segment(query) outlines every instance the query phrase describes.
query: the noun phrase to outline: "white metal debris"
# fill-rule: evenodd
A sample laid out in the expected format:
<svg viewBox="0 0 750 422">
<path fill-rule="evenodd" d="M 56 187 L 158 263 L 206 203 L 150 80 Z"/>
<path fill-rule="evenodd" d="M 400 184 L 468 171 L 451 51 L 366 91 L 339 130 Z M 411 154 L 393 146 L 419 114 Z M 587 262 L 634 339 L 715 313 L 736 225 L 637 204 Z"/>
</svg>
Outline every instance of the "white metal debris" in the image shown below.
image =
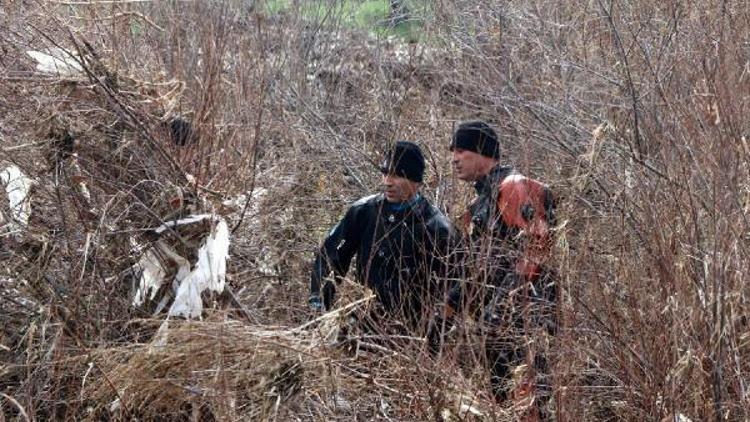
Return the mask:
<svg viewBox="0 0 750 422">
<path fill-rule="evenodd" d="M 133 302 L 133 306 L 141 306 L 145 301 L 148 295 L 148 300 L 153 300 L 166 275 L 166 271 L 158 257 L 155 250 L 148 250 L 133 268 L 140 274 L 138 280 L 138 287 Z"/>
<path fill-rule="evenodd" d="M 204 245 L 198 250 L 198 261 L 193 269 L 180 283 L 175 300 L 169 311 L 169 316 L 183 316 L 187 318 L 199 318 L 202 312 L 202 306 L 201 293 L 206 290 L 220 292 L 224 291 L 226 271 L 226 261 L 228 257 L 229 241 L 229 232 L 227 224 L 222 218 L 214 226 Z"/>
<path fill-rule="evenodd" d="M 25 52 L 37 62 L 36 69 L 41 72 L 59 75 L 60 76 L 75 76 L 82 73 L 83 69 L 76 55 L 62 48 L 51 48 L 43 52 L 31 50 Z"/>
<path fill-rule="evenodd" d="M 168 312 L 168 316 L 182 316 L 188 318 L 200 318 L 203 307 L 201 293 L 207 290 L 221 293 L 224 289 L 229 245 L 229 230 L 226 222 L 222 219 L 209 214 L 202 214 L 188 217 L 184 219 L 168 222 L 153 231 L 160 233 L 169 228 L 209 220 L 213 222 L 210 232 L 197 252 L 197 261 L 192 270 L 189 260 L 179 254 L 163 240 L 157 241 L 152 249 L 145 253 L 134 268 L 139 274 L 138 286 L 133 302 L 133 306 L 139 306 L 147 300 L 152 300 L 159 289 L 166 280 L 167 271 L 164 267 L 166 262 L 178 268 L 172 281 L 176 291 L 174 300 Z"/>
<path fill-rule="evenodd" d="M 13 222 L 11 222 L 11 230 L 17 230 L 27 225 L 29 217 L 31 213 L 31 205 L 29 199 L 29 192 L 34 183 L 34 181 L 26 176 L 16 165 L 10 165 L 0 172 L 0 180 L 5 187 L 8 196 L 11 215 Z"/>
</svg>

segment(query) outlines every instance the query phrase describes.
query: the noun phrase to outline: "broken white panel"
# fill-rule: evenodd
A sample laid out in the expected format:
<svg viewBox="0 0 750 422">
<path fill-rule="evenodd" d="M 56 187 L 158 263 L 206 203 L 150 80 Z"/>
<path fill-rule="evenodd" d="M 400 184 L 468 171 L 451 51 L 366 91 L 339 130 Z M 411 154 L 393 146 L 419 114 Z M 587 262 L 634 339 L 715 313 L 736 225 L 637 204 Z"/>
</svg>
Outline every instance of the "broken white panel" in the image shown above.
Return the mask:
<svg viewBox="0 0 750 422">
<path fill-rule="evenodd" d="M 200 318 L 203 306 L 201 296 L 204 290 L 220 292 L 224 290 L 226 275 L 226 263 L 229 247 L 229 230 L 226 221 L 208 214 L 190 216 L 181 220 L 168 222 L 154 230 L 159 234 L 168 228 L 197 222 L 209 219 L 215 220 L 211 231 L 197 252 L 197 261 L 192 270 L 189 260 L 179 254 L 162 240 L 157 241 L 153 249 L 147 251 L 134 267 L 140 271 L 137 290 L 132 305 L 139 306 L 147 300 L 152 300 L 159 289 L 166 280 L 166 271 L 162 262 L 171 262 L 177 266 L 177 272 L 173 280 L 176 292 L 176 297 L 169 311 L 168 316 L 182 316 L 188 318 Z"/>
<path fill-rule="evenodd" d="M 26 176 L 16 165 L 10 165 L 0 172 L 0 180 L 5 186 L 9 201 L 11 216 L 15 223 L 13 229 L 18 229 L 27 225 L 31 212 L 31 205 L 29 199 L 29 192 L 34 183 L 34 181 Z"/>
<path fill-rule="evenodd" d="M 166 275 L 166 271 L 163 266 L 159 258 L 153 249 L 147 251 L 134 266 L 134 270 L 138 271 L 140 275 L 138 281 L 138 285 L 133 302 L 133 306 L 140 306 L 145 302 L 147 295 L 149 300 L 153 300 L 157 292 L 161 286 Z"/>
<path fill-rule="evenodd" d="M 219 219 L 217 224 L 213 227 L 211 233 L 198 251 L 198 260 L 193 270 L 182 279 L 174 302 L 169 311 L 169 316 L 182 316 L 188 318 L 197 318 L 201 316 L 203 306 L 201 296 L 202 292 L 206 290 L 220 292 L 224 291 L 226 272 L 226 261 L 228 257 L 229 241 L 229 232 L 227 224 L 223 219 Z"/>
<path fill-rule="evenodd" d="M 76 55 L 62 48 L 51 48 L 43 52 L 31 50 L 25 52 L 37 62 L 36 69 L 41 72 L 63 76 L 75 76 L 83 73 L 83 69 L 80 62 Z"/>
<path fill-rule="evenodd" d="M 148 250 L 137 263 L 133 266 L 133 270 L 139 272 L 138 286 L 133 301 L 133 306 L 140 306 L 145 302 L 148 295 L 148 300 L 153 300 L 157 292 L 164 282 L 167 274 L 164 264 L 165 261 L 174 263 L 178 269 L 173 281 L 177 283 L 186 278 L 190 271 L 190 265 L 189 261 L 180 255 L 162 240 L 158 240 L 155 244 L 153 248 Z"/>
</svg>

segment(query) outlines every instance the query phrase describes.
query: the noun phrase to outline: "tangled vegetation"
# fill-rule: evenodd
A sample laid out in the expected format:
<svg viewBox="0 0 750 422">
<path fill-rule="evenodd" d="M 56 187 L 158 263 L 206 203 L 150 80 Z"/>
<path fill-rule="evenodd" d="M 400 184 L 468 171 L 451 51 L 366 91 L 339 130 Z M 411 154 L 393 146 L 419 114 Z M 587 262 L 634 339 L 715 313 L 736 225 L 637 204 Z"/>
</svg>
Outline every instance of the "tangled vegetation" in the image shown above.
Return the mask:
<svg viewBox="0 0 750 422">
<path fill-rule="evenodd" d="M 394 350 L 361 337 L 357 347 L 342 346 L 337 324 L 354 308 L 367 305 L 366 292 L 351 282 L 343 288 L 342 310 L 319 317 L 306 309 L 310 259 L 321 238 L 351 201 L 378 188 L 377 159 L 393 140 L 410 138 L 424 147 L 428 164 L 425 193 L 452 217 L 459 215 L 472 194 L 452 177 L 447 146 L 454 122 L 479 117 L 497 126 L 503 143 L 503 160 L 552 186 L 559 200 L 554 263 L 560 282 L 559 332 L 544 344 L 549 351 L 555 420 L 747 420 L 750 416 L 749 252 L 750 137 L 750 11 L 744 3 L 574 0 L 552 4 L 536 0 L 406 1 L 396 17 L 384 2 L 330 0 L 177 2 L 135 1 L 48 1 L 6 2 L 0 10 L 0 171 L 14 167 L 29 177 L 28 220 L 20 222 L 8 190 L 11 176 L 4 176 L 0 196 L 0 401 L 5 418 L 23 420 L 186 420 L 513 420 L 515 412 L 490 400 L 484 371 L 467 357 L 473 345 L 456 338 L 438 360 L 429 359 L 419 338 Z M 133 306 L 139 276 L 133 267 L 156 241 L 153 229 L 169 221 L 208 212 L 225 220 L 232 234 L 224 294 L 204 294 L 205 309 L 198 322 L 166 317 L 160 298 L 169 299 L 170 285 L 161 286 L 153 301 Z M 176 255 L 189 256 L 202 240 L 200 226 L 171 230 L 162 239 Z M 46 70 L 31 51 L 63 59 Z M 191 122 L 191 129 L 174 138 L 178 118 Z"/>
</svg>

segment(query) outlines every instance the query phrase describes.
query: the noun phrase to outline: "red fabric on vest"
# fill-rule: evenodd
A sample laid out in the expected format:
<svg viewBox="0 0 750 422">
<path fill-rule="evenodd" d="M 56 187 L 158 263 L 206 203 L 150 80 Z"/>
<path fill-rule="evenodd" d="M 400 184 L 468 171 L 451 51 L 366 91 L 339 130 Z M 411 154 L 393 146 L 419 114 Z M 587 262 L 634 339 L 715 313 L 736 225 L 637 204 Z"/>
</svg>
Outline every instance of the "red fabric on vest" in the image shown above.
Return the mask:
<svg viewBox="0 0 750 422">
<path fill-rule="evenodd" d="M 550 245 L 550 233 L 545 204 L 545 199 L 548 195 L 548 187 L 541 182 L 518 175 L 512 175 L 505 178 L 501 183 L 498 198 L 498 209 L 505 224 L 522 230 L 526 240 L 526 244 L 521 257 L 516 263 L 515 269 L 518 274 L 532 280 L 540 274 L 540 266 L 547 257 Z"/>
</svg>

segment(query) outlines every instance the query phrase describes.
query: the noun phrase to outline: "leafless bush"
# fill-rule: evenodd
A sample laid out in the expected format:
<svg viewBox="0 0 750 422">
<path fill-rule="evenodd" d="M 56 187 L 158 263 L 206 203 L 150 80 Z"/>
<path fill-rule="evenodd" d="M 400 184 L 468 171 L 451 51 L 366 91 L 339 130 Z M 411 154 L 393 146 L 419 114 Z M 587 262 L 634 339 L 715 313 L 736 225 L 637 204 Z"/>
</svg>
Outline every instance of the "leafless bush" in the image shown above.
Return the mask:
<svg viewBox="0 0 750 422">
<path fill-rule="evenodd" d="M 446 143 L 455 121 L 482 117 L 499 127 L 506 159 L 528 175 L 549 182 L 559 198 L 555 263 L 561 287 L 558 334 L 549 346 L 557 420 L 646 419 L 745 420 L 748 416 L 748 209 L 748 12 L 742 4 L 659 2 L 576 1 L 551 5 L 537 0 L 431 2 L 419 44 L 375 36 L 349 27 L 343 1 L 295 2 L 284 12 L 269 14 L 260 2 L 9 3 L 0 13 L 0 166 L 15 164 L 35 180 L 30 221 L 21 234 L 0 234 L 1 287 L 3 300 L 2 378 L 5 415 L 43 419 L 153 416 L 172 408 L 174 417 L 350 418 L 352 414 L 407 420 L 435 419 L 456 400 L 445 392 L 485 390 L 484 371 L 462 358 L 466 345 L 459 340 L 437 364 L 426 358 L 418 344 L 393 354 L 347 358 L 305 338 L 256 339 L 260 330 L 301 325 L 312 316 L 304 311 L 310 258 L 321 238 L 352 200 L 378 188 L 375 163 L 390 141 L 403 138 L 419 141 L 428 153 L 427 195 L 456 218 L 472 193 L 451 178 Z M 149 245 L 147 229 L 198 210 L 223 214 L 234 230 L 229 275 L 240 311 L 206 311 L 206 323 L 178 323 L 173 350 L 148 353 L 157 325 L 144 309 L 134 309 L 127 271 L 138 258 L 132 244 Z M 61 46 L 81 57 L 82 75 L 60 78 L 36 71 L 27 50 L 42 50 Z M 271 403 L 267 382 L 292 367 L 302 369 L 296 382 L 305 400 Z M 184 147 L 172 144 L 165 123 L 176 115 L 192 121 L 196 141 Z M 476 399 L 486 417 L 513 417 L 487 401 L 484 391 Z M 323 12 L 310 17 L 303 7 L 316 7 Z M 119 414 L 108 409 L 119 394 Z M 185 381 L 170 383 L 173 368 Z M 349 288 L 345 298 L 360 297 L 359 290 Z"/>
</svg>

